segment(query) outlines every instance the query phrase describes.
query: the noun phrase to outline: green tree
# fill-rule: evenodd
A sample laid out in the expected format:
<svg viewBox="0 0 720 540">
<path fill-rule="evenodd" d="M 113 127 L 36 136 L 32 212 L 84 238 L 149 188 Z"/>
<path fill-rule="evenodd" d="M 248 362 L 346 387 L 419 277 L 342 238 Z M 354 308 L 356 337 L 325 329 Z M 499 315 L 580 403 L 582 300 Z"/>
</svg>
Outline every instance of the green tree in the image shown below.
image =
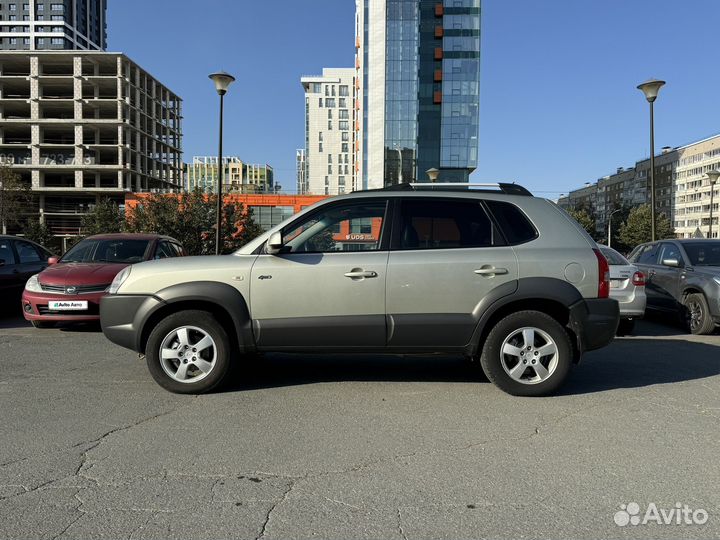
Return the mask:
<svg viewBox="0 0 720 540">
<path fill-rule="evenodd" d="M 584 207 L 577 208 L 568 210 L 568 212 L 594 239 L 596 236 L 596 220 L 593 214 Z"/>
<path fill-rule="evenodd" d="M 642 243 L 649 242 L 652 238 L 650 205 L 645 204 L 633 208 L 629 213 L 627 219 L 620 227 L 618 236 L 621 241 L 629 250 Z M 675 234 L 671 224 L 667 217 L 658 213 L 656 216 L 656 239 L 674 238 Z"/>
<path fill-rule="evenodd" d="M 28 218 L 23 228 L 24 237 L 45 247 L 58 256 L 61 250 L 59 239 L 53 235 L 49 228 L 35 217 L 36 218 Z"/>
<path fill-rule="evenodd" d="M 83 216 L 81 222 L 81 228 L 85 236 L 90 236 L 95 234 L 116 233 L 121 232 L 124 227 L 124 216 L 118 205 L 114 202 L 108 199 L 101 199 L 95 206 L 93 211 Z"/>
<path fill-rule="evenodd" d="M 177 196 L 156 194 L 145 198 L 132 210 L 127 212 L 127 229 L 132 232 L 145 232 L 169 235 L 181 242 L 190 255 L 207 255 L 215 253 L 215 233 L 217 209 L 217 196 L 205 194 L 199 190 Z M 223 205 L 221 231 L 223 242 L 221 248 L 221 253 L 230 253 L 262 233 L 262 230 L 253 219 L 251 210 L 246 212 L 243 204 L 225 200 Z"/>
<path fill-rule="evenodd" d="M 29 186 L 21 180 L 20 176 L 7 165 L 0 165 L 0 234 L 7 234 L 8 227 L 22 224 L 22 218 L 23 208 L 30 204 L 32 198 Z"/>
</svg>

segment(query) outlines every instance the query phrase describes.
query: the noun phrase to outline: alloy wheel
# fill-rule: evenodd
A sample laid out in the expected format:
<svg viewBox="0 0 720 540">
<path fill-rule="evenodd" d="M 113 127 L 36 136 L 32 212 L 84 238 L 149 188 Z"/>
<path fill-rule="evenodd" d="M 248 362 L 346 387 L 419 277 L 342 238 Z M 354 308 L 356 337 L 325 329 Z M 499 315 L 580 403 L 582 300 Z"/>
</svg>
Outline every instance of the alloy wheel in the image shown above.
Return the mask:
<svg viewBox="0 0 720 540">
<path fill-rule="evenodd" d="M 538 328 L 532 327 L 523 327 L 512 332 L 504 341 L 501 348 L 501 364 L 506 373 L 514 380 L 523 384 L 536 384 L 547 380 L 554 372 L 558 364 L 558 349 L 557 345 L 548 333 Z"/>
<path fill-rule="evenodd" d="M 194 326 L 183 326 L 173 330 L 166 335 L 160 346 L 160 365 L 167 375 L 176 381 L 183 383 L 195 383 L 207 377 L 214 368 L 217 357 L 217 348 L 214 340 L 206 331 Z"/>
</svg>

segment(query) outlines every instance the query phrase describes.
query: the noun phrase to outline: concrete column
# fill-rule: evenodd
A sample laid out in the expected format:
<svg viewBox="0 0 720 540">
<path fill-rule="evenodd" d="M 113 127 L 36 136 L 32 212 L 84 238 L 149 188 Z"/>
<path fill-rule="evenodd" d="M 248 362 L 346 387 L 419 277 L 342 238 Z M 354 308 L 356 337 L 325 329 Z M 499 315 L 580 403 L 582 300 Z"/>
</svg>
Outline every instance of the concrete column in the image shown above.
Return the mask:
<svg viewBox="0 0 720 540">
<path fill-rule="evenodd" d="M 74 119 L 78 120 L 82 119 L 82 57 L 78 56 L 73 57 L 73 88 L 74 110 Z"/>
<path fill-rule="evenodd" d="M 40 149 L 39 145 L 41 141 L 41 127 L 37 124 L 32 124 L 31 127 L 31 164 L 36 166 L 40 164 Z"/>
<path fill-rule="evenodd" d="M 82 125 L 75 125 L 74 128 L 75 159 L 75 166 L 84 165 L 84 158 L 83 135 L 83 129 Z"/>
<path fill-rule="evenodd" d="M 83 171 L 79 170 L 74 171 L 75 181 L 75 188 L 78 189 L 82 189 L 83 187 Z"/>
<path fill-rule="evenodd" d="M 41 175 L 40 171 L 36 169 L 35 169 L 31 171 L 31 184 L 32 190 L 36 190 L 40 189 L 41 185 L 40 179 Z"/>
</svg>

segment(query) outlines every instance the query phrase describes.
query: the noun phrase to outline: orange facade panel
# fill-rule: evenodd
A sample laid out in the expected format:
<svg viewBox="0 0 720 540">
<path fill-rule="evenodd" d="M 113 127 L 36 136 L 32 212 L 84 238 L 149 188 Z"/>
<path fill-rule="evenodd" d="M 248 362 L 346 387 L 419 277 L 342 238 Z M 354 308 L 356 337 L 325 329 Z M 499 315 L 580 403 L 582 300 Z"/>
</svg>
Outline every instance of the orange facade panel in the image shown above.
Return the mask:
<svg viewBox="0 0 720 540">
<path fill-rule="evenodd" d="M 435 16 L 438 17 L 442 17 L 444 13 L 444 9 L 443 4 L 440 3 L 435 5 Z"/>
<path fill-rule="evenodd" d="M 433 95 L 433 103 L 438 104 L 442 102 L 442 91 L 435 91 Z"/>
<path fill-rule="evenodd" d="M 435 38 L 442 38 L 444 34 L 444 31 L 443 26 L 440 25 L 435 27 L 434 32 Z"/>
<path fill-rule="evenodd" d="M 442 47 L 436 47 L 434 51 L 434 59 L 437 60 L 441 60 L 443 57 L 443 51 Z"/>
<path fill-rule="evenodd" d="M 442 81 L 443 73 L 441 69 L 438 69 L 434 71 L 434 80 L 435 82 L 439 82 Z"/>
</svg>

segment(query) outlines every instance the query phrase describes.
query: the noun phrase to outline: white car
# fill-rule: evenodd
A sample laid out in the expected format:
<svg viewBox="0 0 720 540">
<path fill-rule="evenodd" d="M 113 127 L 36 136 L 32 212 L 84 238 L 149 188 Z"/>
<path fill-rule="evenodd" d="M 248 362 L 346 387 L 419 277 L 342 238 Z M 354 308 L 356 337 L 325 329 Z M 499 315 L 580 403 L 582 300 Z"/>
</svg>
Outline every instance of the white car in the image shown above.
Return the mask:
<svg viewBox="0 0 720 540">
<path fill-rule="evenodd" d="M 609 263 L 610 273 L 610 297 L 618 301 L 621 319 L 618 329 L 618 335 L 623 335 L 631 333 L 634 327 L 635 319 L 644 317 L 646 307 L 645 275 L 617 251 L 607 246 L 599 245 L 601 251 Z"/>
</svg>

